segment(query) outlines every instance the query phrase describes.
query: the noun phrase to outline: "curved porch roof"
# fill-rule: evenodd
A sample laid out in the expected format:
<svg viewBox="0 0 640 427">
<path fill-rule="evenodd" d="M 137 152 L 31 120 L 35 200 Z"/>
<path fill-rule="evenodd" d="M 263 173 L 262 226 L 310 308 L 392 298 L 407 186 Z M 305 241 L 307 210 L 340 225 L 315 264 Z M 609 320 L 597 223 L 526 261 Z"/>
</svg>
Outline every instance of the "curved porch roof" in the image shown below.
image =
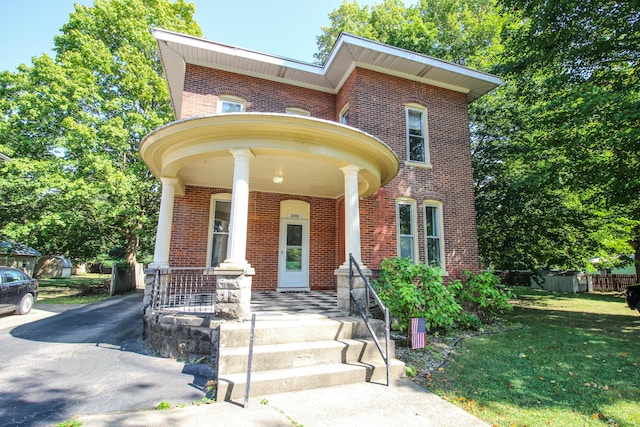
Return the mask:
<svg viewBox="0 0 640 427">
<path fill-rule="evenodd" d="M 334 198 L 341 196 L 344 192 L 344 175 L 340 168 L 350 165 L 359 166 L 359 192 L 361 197 L 367 197 L 394 178 L 399 171 L 399 161 L 394 152 L 382 141 L 360 130 L 334 122 L 310 117 L 271 113 L 226 113 L 183 119 L 158 128 L 144 138 L 140 146 L 140 154 L 156 178 L 178 178 L 182 188 L 187 185 L 210 187 L 233 188 L 234 158 L 230 150 L 249 149 L 252 153 L 249 187 L 251 191 L 272 192 Z M 274 177 L 282 176 L 282 183 L 274 183 Z"/>
</svg>

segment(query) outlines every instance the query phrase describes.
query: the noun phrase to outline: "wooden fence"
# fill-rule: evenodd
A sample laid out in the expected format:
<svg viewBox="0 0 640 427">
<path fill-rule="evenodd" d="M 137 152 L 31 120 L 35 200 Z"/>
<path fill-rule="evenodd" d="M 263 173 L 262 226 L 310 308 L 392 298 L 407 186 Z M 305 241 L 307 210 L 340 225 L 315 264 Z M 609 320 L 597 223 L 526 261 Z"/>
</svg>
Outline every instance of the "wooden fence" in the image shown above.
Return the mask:
<svg viewBox="0 0 640 427">
<path fill-rule="evenodd" d="M 590 275 L 589 278 L 592 282 L 592 287 L 593 291 L 608 292 L 624 292 L 629 285 L 637 284 L 637 280 L 635 275 L 625 274 L 600 274 L 598 275 Z"/>
</svg>

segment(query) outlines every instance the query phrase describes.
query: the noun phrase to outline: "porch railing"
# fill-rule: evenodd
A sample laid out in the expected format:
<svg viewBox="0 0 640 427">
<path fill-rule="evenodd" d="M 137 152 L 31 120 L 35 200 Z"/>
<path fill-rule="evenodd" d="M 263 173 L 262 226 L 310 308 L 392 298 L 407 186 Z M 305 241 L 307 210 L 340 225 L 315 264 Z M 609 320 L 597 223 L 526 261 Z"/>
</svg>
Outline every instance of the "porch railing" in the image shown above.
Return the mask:
<svg viewBox="0 0 640 427">
<path fill-rule="evenodd" d="M 190 313 L 214 313 L 216 304 L 216 279 L 211 268 L 169 268 L 157 270 L 153 286 L 151 303 L 153 310 Z"/>
<path fill-rule="evenodd" d="M 350 315 L 353 315 L 353 304 L 357 307 L 386 365 L 387 386 L 391 385 L 390 336 L 390 321 L 389 310 L 382 302 L 366 277 L 355 259 L 349 253 L 349 262 L 350 266 L 349 273 L 349 283 L 350 297 L 352 304 L 349 304 L 350 308 Z M 385 349 L 383 350 L 382 346 L 376 334 L 371 325 L 370 320 L 369 306 L 370 298 L 373 298 L 384 315 L 385 329 Z M 354 276 L 354 267 L 360 277 L 365 284 L 364 289 L 365 296 L 364 297 L 365 306 L 363 307 L 353 286 Z"/>
</svg>

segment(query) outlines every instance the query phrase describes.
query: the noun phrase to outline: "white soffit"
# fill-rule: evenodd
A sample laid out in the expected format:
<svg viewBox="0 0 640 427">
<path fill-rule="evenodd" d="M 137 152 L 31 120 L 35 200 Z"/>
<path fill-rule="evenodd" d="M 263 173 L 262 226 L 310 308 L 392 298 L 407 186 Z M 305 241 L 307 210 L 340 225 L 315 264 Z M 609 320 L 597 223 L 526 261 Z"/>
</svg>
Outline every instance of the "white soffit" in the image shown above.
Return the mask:
<svg viewBox="0 0 640 427">
<path fill-rule="evenodd" d="M 208 67 L 308 88 L 336 94 L 355 66 L 465 93 L 469 103 L 494 89 L 502 83 L 498 76 L 481 72 L 425 55 L 412 52 L 344 33 L 340 35 L 333 48 L 329 57 L 323 66 L 302 62 L 210 41 L 205 39 L 160 29 L 153 29 L 153 34 L 157 41 L 162 64 L 164 69 L 175 111 L 181 111 L 182 95 L 186 63 Z"/>
</svg>

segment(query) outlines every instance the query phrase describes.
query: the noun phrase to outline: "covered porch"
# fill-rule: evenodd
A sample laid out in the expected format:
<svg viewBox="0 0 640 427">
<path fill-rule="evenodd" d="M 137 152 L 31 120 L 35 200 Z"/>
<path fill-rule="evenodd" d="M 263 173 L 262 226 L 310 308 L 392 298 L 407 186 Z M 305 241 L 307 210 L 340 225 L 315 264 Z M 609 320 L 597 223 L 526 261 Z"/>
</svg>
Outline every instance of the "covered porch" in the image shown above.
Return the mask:
<svg viewBox="0 0 640 427">
<path fill-rule="evenodd" d="M 333 247 L 322 249 L 333 253 L 335 259 L 347 260 L 350 252 L 363 268 L 361 255 L 359 199 L 373 194 L 398 173 L 398 158 L 389 147 L 377 138 L 351 127 L 334 122 L 309 117 L 270 113 L 228 113 L 180 120 L 158 129 L 144 138 L 140 150 L 142 157 L 162 185 L 162 195 L 153 262 L 147 272 L 148 290 L 144 309 L 157 310 L 162 306 L 185 305 L 222 319 L 246 319 L 252 311 L 252 281 L 263 265 L 277 265 L 277 290 L 282 292 L 315 290 L 309 284 L 309 272 L 328 260 L 310 250 L 319 237 L 310 233 L 315 220 L 313 210 L 318 201 L 331 201 L 340 217 L 331 225 L 340 238 Z M 208 231 L 194 233 L 200 240 L 193 245 L 198 248 L 198 257 L 187 260 L 178 258 L 175 239 L 184 238 L 183 225 L 187 220 L 182 212 L 176 214 L 176 200 L 193 188 L 215 189 L 210 207 Z M 328 286 L 336 292 L 336 307 L 344 312 L 348 307 L 348 261 L 334 264 L 334 285 Z M 269 195 L 278 195 L 279 213 L 250 215 Z M 265 249 L 249 240 L 258 225 L 271 224 L 264 232 L 273 242 Z M 228 212 L 218 218 L 216 208 L 218 199 Z M 189 279 L 182 270 L 197 270 Z"/>
</svg>

